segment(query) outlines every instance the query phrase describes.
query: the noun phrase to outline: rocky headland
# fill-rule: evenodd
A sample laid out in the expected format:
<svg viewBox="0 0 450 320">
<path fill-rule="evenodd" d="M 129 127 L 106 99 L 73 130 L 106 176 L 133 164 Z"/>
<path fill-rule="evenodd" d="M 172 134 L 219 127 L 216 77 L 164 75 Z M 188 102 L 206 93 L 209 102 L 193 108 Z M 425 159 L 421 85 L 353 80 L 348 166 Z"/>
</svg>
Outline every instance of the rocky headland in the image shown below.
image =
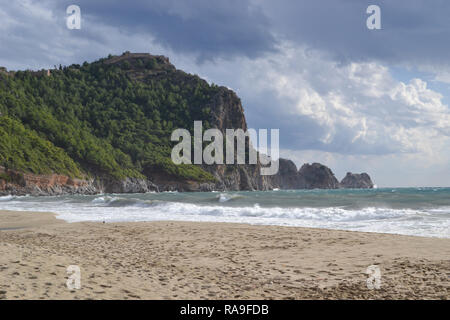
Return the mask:
<svg viewBox="0 0 450 320">
<path fill-rule="evenodd" d="M 146 160 L 149 156 L 158 157 L 158 151 L 146 155 L 144 159 L 140 159 L 134 154 L 126 154 L 130 150 L 137 154 L 136 146 L 130 145 L 120 146 L 115 139 L 110 139 L 112 153 L 117 154 L 118 170 L 122 159 L 129 167 L 120 176 L 113 173 L 113 164 L 107 164 L 99 153 L 83 150 L 87 155 L 80 158 L 80 152 L 73 151 L 72 140 L 64 141 L 53 137 L 59 133 L 48 132 L 48 127 L 42 128 L 25 118 L 15 118 L 10 106 L 0 104 L 0 117 L 10 117 L 25 124 L 24 129 L 39 133 L 39 138 L 33 136 L 35 140 L 47 138 L 50 146 L 67 154 L 68 162 L 72 161 L 81 173 L 75 175 L 65 174 L 54 170 L 50 173 L 41 174 L 17 168 L 10 161 L 15 156 L 14 148 L 4 147 L 6 154 L 0 155 L 0 195 L 48 195 L 114 193 L 141 193 L 153 191 L 220 191 L 292 189 L 372 188 L 373 184 L 367 173 L 357 174 L 349 174 L 339 183 L 331 169 L 319 163 L 305 164 L 298 170 L 296 166 L 291 160 L 279 159 L 279 172 L 272 176 L 260 175 L 261 163 L 250 165 L 198 165 L 196 170 L 201 170 L 200 174 L 182 175 L 161 160 L 150 162 Z M 120 56 L 112 56 L 81 67 L 77 65 L 58 70 L 46 70 L 34 72 L 28 72 L 26 76 L 38 81 L 53 77 L 77 77 L 84 72 L 98 78 L 91 86 L 97 86 L 99 82 L 107 84 L 116 73 L 131 83 L 145 88 L 165 85 L 177 94 L 170 93 L 176 98 L 182 87 L 192 87 L 196 100 L 199 95 L 203 105 L 190 107 L 191 117 L 206 122 L 210 128 L 216 128 L 225 134 L 227 128 L 248 130 L 241 100 L 235 92 L 225 87 L 210 85 L 205 81 L 175 68 L 166 57 L 141 53 L 135 54 L 127 52 Z M 142 105 L 134 104 L 135 109 L 142 108 L 142 115 L 147 114 L 168 127 L 174 117 L 173 113 L 166 114 L 147 110 L 153 102 L 147 98 Z M 95 125 L 104 125 L 98 121 L 87 126 L 92 128 L 89 134 L 96 135 L 95 139 L 101 144 L 110 133 L 97 132 Z M 7 81 L 22 76 L 21 72 L 7 72 L 3 68 L 0 77 Z M 21 141 L 22 137 L 15 139 L 14 132 L 6 132 L 13 141 Z M 190 92 L 185 98 L 186 104 L 192 99 Z M 199 88 L 203 88 L 207 94 L 198 94 Z M 19 163 L 26 162 L 29 156 L 25 156 Z M 116 125 L 118 120 L 114 120 L 111 124 Z M 162 146 L 167 150 L 170 144 Z M 118 113 L 117 109 L 110 112 Z M 44 164 L 46 159 L 40 159 Z M 119 148 L 117 152 L 112 148 Z"/>
</svg>

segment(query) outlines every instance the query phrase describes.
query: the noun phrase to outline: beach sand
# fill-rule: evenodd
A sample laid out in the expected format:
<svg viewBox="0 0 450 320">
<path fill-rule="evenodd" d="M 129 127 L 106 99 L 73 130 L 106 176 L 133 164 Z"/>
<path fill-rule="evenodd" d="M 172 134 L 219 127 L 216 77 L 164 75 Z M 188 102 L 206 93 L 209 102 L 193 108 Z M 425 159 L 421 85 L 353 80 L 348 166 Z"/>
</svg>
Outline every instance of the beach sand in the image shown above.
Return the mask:
<svg viewBox="0 0 450 320">
<path fill-rule="evenodd" d="M 382 234 L 301 228 L 218 223 L 164 222 L 118 223 L 66 223 L 57 219 L 50 213 L 10 212 L 0 211 L 0 299 L 450 299 L 450 239 L 427 238 Z M 67 276 L 66 268 L 70 265 L 79 265 L 81 272 L 81 289 L 71 291 L 66 286 Z M 381 288 L 369 290 L 366 283 L 366 268 L 371 265 L 378 265 L 381 272 Z"/>
</svg>

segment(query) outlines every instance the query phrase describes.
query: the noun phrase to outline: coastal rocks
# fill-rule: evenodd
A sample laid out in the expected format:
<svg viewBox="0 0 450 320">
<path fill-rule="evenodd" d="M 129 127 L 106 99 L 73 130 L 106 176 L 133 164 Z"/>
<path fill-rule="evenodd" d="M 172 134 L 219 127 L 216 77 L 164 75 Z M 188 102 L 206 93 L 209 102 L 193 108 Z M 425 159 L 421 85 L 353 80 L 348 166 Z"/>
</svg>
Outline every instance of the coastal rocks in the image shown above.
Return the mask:
<svg viewBox="0 0 450 320">
<path fill-rule="evenodd" d="M 103 193 L 142 193 L 159 191 L 158 186 L 146 179 L 130 178 L 126 178 L 122 180 L 117 180 L 112 178 L 106 177 L 98 177 L 94 180 L 94 184 L 97 190 L 99 190 Z"/>
<path fill-rule="evenodd" d="M 318 163 L 309 164 L 309 163 L 304 164 L 299 171 L 292 161 L 280 158 L 279 161 L 280 169 L 276 175 L 272 177 L 272 183 L 276 188 L 285 189 L 332 189 L 347 188 L 347 184 L 341 185 L 330 168 L 322 164 Z M 358 183 L 352 183 L 351 185 L 355 188 L 363 188 L 374 187 L 369 177 L 367 174 L 357 175 Z M 350 178 L 348 178 L 343 180 L 343 182 L 348 182 Z"/>
<path fill-rule="evenodd" d="M 339 188 L 339 183 L 331 169 L 319 163 L 314 163 L 312 164 L 304 164 L 300 169 L 298 173 L 298 185 L 300 189 L 335 189 Z"/>
<path fill-rule="evenodd" d="M 39 175 L 28 173 L 23 173 L 12 170 L 7 170 L 4 168 L 0 167 L 0 195 L 36 195 L 34 196 L 49 195 L 78 194 L 93 194 L 98 193 L 97 190 L 90 181 L 72 178 L 62 175 L 55 174 Z"/>
<path fill-rule="evenodd" d="M 254 165 L 218 165 L 211 168 L 204 168 L 213 174 L 217 181 L 214 186 L 214 190 L 221 191 L 245 191 L 266 190 L 270 190 L 273 188 L 267 177 L 259 175 L 261 166 L 259 163 Z"/>
<path fill-rule="evenodd" d="M 367 189 L 371 189 L 375 186 L 374 185 L 370 177 L 367 173 L 355 174 L 350 172 L 349 171 L 339 185 L 343 188 L 352 188 Z"/>
<path fill-rule="evenodd" d="M 331 169 L 319 163 L 305 164 L 298 170 L 292 161 L 284 159 L 279 159 L 280 170 L 277 175 L 264 177 L 259 174 L 259 166 L 255 165 L 218 166 L 212 171 L 218 182 L 211 182 L 183 181 L 174 180 L 162 175 L 155 183 L 147 179 L 129 178 L 118 180 L 107 177 L 96 177 L 88 180 L 74 179 L 66 176 L 53 174 L 49 175 L 36 175 L 10 171 L 0 170 L 0 195 L 29 195 L 38 196 L 76 194 L 121 193 L 138 193 L 172 191 L 188 192 L 233 191 L 243 191 L 270 190 L 274 188 L 287 189 L 336 189 L 341 188 L 370 189 L 375 186 L 367 173 L 358 174 L 348 173 L 341 183 L 338 182 Z"/>
<path fill-rule="evenodd" d="M 39 175 L 28 173 L 23 173 L 12 170 L 6 170 L 0 167 L 0 195 L 29 195 L 38 196 L 55 195 L 78 194 L 118 193 L 142 193 L 154 191 L 159 191 L 158 186 L 145 179 L 129 178 L 121 180 L 105 177 L 97 177 L 90 179 L 78 179 L 56 174 L 43 175 Z"/>
<path fill-rule="evenodd" d="M 196 181 L 187 180 L 185 181 L 178 181 L 172 180 L 174 181 L 160 181 L 157 185 L 159 192 L 176 192 L 174 191 L 181 192 L 208 192 L 216 190 L 213 183 L 200 183 Z"/>
<path fill-rule="evenodd" d="M 299 180 L 297 168 L 293 161 L 281 158 L 277 161 L 279 161 L 279 170 L 277 174 L 273 176 L 272 180 L 272 184 L 277 188 L 286 189 L 299 189 Z"/>
</svg>

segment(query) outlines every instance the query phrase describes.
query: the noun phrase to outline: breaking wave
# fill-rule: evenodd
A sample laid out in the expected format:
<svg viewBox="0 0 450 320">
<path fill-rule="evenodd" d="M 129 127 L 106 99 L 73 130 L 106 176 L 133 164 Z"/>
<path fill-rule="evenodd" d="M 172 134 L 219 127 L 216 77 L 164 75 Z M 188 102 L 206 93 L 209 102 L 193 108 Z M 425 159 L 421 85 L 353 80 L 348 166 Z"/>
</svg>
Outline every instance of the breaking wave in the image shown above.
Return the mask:
<svg viewBox="0 0 450 320">
<path fill-rule="evenodd" d="M 411 235 L 450 238 L 450 204 L 447 190 L 427 190 L 408 192 L 398 189 L 393 194 L 391 189 L 382 191 L 287 191 L 283 190 L 272 192 L 181 193 L 139 194 L 130 195 L 114 194 L 92 196 L 28 197 L 0 196 L 0 209 L 8 210 L 48 211 L 57 213 L 58 217 L 69 222 L 92 221 L 122 222 L 174 220 L 183 221 L 225 222 L 300 227 L 309 227 Z"/>
</svg>

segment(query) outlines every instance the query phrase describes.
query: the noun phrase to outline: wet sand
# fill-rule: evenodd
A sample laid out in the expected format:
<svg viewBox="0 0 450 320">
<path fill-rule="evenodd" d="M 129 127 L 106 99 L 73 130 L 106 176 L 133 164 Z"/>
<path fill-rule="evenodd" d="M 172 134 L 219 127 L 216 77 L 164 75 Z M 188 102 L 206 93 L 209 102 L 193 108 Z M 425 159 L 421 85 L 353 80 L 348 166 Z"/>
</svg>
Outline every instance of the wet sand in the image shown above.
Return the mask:
<svg viewBox="0 0 450 320">
<path fill-rule="evenodd" d="M 450 239 L 444 239 L 317 229 L 218 223 L 167 222 L 111 223 L 66 223 L 57 219 L 50 213 L 32 213 L 0 211 L 0 299 L 450 299 Z M 66 285 L 68 275 L 66 269 L 69 265 L 79 265 L 81 272 L 81 290 L 69 290 Z M 368 289 L 366 269 L 371 265 L 377 265 L 381 272 L 381 289 Z"/>
</svg>

